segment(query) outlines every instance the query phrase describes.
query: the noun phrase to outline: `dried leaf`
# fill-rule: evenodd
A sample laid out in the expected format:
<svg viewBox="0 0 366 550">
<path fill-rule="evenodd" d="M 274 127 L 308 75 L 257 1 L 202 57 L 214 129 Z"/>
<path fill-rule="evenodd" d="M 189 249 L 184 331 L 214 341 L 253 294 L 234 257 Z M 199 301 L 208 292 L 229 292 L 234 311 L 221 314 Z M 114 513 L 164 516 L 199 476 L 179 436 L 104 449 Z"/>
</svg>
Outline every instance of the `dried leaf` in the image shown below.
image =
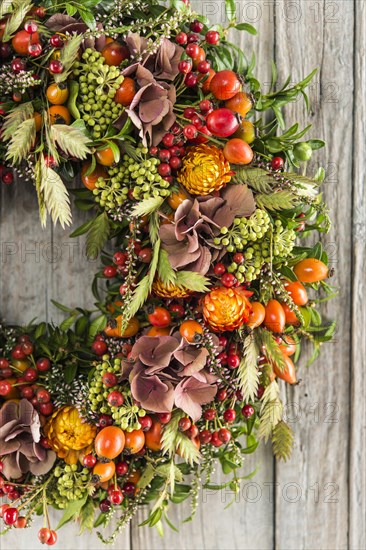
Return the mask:
<svg viewBox="0 0 366 550">
<path fill-rule="evenodd" d="M 239 388 L 243 394 L 244 400 L 254 400 L 258 390 L 259 380 L 259 376 L 257 364 L 258 352 L 258 348 L 254 336 L 251 334 L 245 338 L 243 345 L 243 352 L 241 361 L 238 368 L 238 378 Z"/>
<path fill-rule="evenodd" d="M 13 164 L 16 164 L 25 159 L 35 141 L 36 133 L 35 119 L 31 117 L 21 123 L 12 135 L 7 150 L 5 158 Z"/>
<path fill-rule="evenodd" d="M 91 151 L 87 145 L 90 140 L 79 128 L 62 124 L 55 124 L 51 126 L 51 135 L 52 139 L 67 155 L 81 159 L 85 159 Z"/>
<path fill-rule="evenodd" d="M 66 188 L 60 177 L 53 169 L 46 165 L 44 158 L 41 154 L 41 181 L 40 190 L 43 194 L 45 203 L 47 210 L 55 224 L 59 221 L 63 229 L 66 225 L 70 225 L 72 220 L 69 196 Z"/>
<path fill-rule="evenodd" d="M 8 42 L 19 28 L 23 21 L 32 4 L 31 0 L 22 0 L 22 2 L 17 5 L 15 10 L 12 13 L 8 20 L 7 20 L 2 39 L 3 42 Z M 9 10 L 9 7 L 5 7 L 6 10 Z M 4 8 L 2 6 L 1 10 L 2 12 Z"/>
<path fill-rule="evenodd" d="M 55 82 L 59 83 L 67 80 L 72 68 L 72 66 L 77 59 L 78 52 L 82 42 L 84 38 L 83 34 L 74 34 L 65 44 L 61 51 L 60 60 L 63 66 L 63 71 L 59 74 L 55 74 L 54 77 Z"/>
<path fill-rule="evenodd" d="M 282 420 L 274 427 L 271 439 L 273 447 L 273 452 L 276 458 L 277 459 L 286 461 L 291 457 L 294 440 L 293 432 L 290 426 Z"/>
<path fill-rule="evenodd" d="M 109 220 L 107 214 L 103 211 L 94 221 L 87 235 L 86 244 L 86 252 L 88 257 L 95 260 L 98 256 L 108 238 L 110 230 L 110 225 Z"/>
<path fill-rule="evenodd" d="M 298 199 L 292 191 L 285 190 L 283 191 L 279 191 L 268 195 L 266 194 L 257 194 L 255 198 L 256 202 L 259 207 L 274 211 L 281 210 L 289 209 L 293 208 L 298 201 Z"/>
<path fill-rule="evenodd" d="M 160 208 L 165 199 L 161 197 L 151 197 L 146 199 L 145 199 L 134 206 L 132 210 L 131 215 L 135 217 L 140 217 L 151 214 Z"/>
</svg>

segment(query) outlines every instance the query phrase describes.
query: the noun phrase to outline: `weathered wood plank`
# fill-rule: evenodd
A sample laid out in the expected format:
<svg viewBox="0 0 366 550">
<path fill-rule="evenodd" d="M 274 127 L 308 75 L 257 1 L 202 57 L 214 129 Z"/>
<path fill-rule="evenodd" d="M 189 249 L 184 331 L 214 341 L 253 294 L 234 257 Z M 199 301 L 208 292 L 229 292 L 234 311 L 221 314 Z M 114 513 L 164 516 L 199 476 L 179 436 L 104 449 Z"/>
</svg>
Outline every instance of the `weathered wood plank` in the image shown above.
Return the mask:
<svg viewBox="0 0 366 550">
<path fill-rule="evenodd" d="M 365 288 L 366 258 L 366 211 L 365 192 L 366 178 L 364 156 L 366 137 L 365 123 L 366 115 L 366 102 L 365 98 L 366 78 L 366 57 L 365 50 L 366 28 L 366 4 L 362 2 L 355 2 L 355 54 L 354 63 L 355 93 L 353 157 L 353 244 L 353 270 L 352 274 L 353 286 L 352 317 L 352 365 L 350 406 L 351 410 L 350 427 L 350 440 L 349 449 L 350 453 L 349 470 L 349 548 L 358 549 L 366 548 L 366 505 L 365 498 L 366 476 L 365 458 L 366 454 L 366 379 L 365 375 L 366 363 L 366 343 L 364 329 L 366 325 L 366 307 L 364 298 Z"/>
<path fill-rule="evenodd" d="M 286 388 L 289 414 L 299 421 L 293 423 L 297 443 L 291 462 L 276 467 L 276 549 L 334 548 L 342 549 L 347 547 L 348 518 L 347 465 L 349 435 L 349 383 L 350 333 L 348 320 L 350 316 L 351 217 L 351 213 L 352 147 L 353 73 L 352 69 L 353 45 L 352 31 L 354 19 L 352 2 L 302 2 L 294 3 L 279 2 L 276 8 L 276 59 L 282 80 L 291 73 L 293 82 L 309 73 L 315 66 L 320 68 L 310 93 L 311 104 L 310 121 L 314 124 L 310 136 L 319 136 L 327 140 L 327 148 L 316 157 L 327 169 L 327 183 L 324 187 L 325 196 L 332 214 L 333 229 L 324 241 L 337 272 L 333 283 L 341 289 L 339 298 L 322 307 L 325 316 L 339 319 L 338 330 L 333 342 L 324 347 L 322 355 L 316 364 L 307 369 L 303 360 L 299 372 L 302 382 L 297 388 Z M 310 118 L 305 116 L 303 103 L 299 102 L 287 108 L 288 122 L 303 121 L 303 127 Z"/>
<path fill-rule="evenodd" d="M 46 306 L 48 299 L 47 287 L 46 282 L 49 265 L 47 261 L 47 252 L 51 243 L 51 230 L 49 224 L 46 229 L 41 229 L 37 211 L 37 203 L 33 186 L 30 181 L 16 180 L 12 185 L 6 186 L 2 184 L 0 188 L 1 197 L 0 212 L 0 257 L 1 267 L 0 294 L 0 313 L 2 318 L 8 322 L 27 323 L 33 318 L 45 319 L 47 313 Z"/>
</svg>

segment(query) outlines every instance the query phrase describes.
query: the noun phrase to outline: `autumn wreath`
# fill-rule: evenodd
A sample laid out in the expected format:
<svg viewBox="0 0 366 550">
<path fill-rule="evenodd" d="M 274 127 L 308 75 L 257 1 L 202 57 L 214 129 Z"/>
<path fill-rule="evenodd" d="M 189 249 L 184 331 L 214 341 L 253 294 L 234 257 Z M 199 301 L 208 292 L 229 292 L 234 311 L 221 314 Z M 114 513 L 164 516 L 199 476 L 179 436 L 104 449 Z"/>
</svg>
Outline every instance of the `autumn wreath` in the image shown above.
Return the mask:
<svg viewBox="0 0 366 550">
<path fill-rule="evenodd" d="M 27 527 L 35 514 L 44 514 L 45 524 L 39 532 L 40 541 L 51 546 L 57 540 L 56 529 L 72 519 L 80 522 L 81 530 L 104 527 L 117 515 L 115 536 L 141 506 L 151 503 L 145 523 L 160 528 L 168 519 L 169 505 L 191 498 L 194 513 L 201 488 L 218 487 L 210 478 L 216 462 L 230 479 L 221 486 L 239 490 L 244 456 L 255 451 L 260 441 L 272 440 L 275 458 L 288 459 L 294 438 L 283 416 L 280 386 L 298 383 L 297 363 L 304 339 L 312 342 L 315 360 L 321 343 L 331 340 L 335 323 L 324 326 L 316 305 L 332 295 L 325 251 L 319 242 L 312 247 L 302 244 L 310 234 L 329 230 L 328 212 L 318 191 L 325 173 L 321 167 L 313 178 L 306 175 L 307 162 L 324 143 L 317 139 L 301 140 L 309 128 L 286 127 L 281 108 L 301 95 L 307 100 L 305 90 L 314 73 L 295 85 L 278 86 L 275 66 L 270 90 L 265 94 L 254 74 L 255 59 L 249 60 L 227 37 L 230 27 L 255 34 L 251 25 L 237 22 L 228 1 L 228 26 L 211 26 L 185 2 L 174 2 L 169 8 L 153 0 L 55 1 L 3 0 L 0 9 L 1 178 L 4 184 L 22 185 L 25 177 L 34 185 L 43 226 L 48 216 L 63 226 L 71 224 L 70 201 L 66 183 L 79 175 L 84 187 L 72 191 L 76 206 L 90 212 L 90 219 L 72 234 L 86 236 L 87 253 L 104 263 L 92 282 L 97 311 L 55 304 L 68 314 L 60 327 L 40 323 L 25 327 L 0 325 L 0 388 L 1 496 L 7 499 L 0 512 L 7 529 Z M 48 506 L 64 510 L 58 527 L 50 525 Z M 13 172 L 22 176 L 13 184 Z"/>
</svg>

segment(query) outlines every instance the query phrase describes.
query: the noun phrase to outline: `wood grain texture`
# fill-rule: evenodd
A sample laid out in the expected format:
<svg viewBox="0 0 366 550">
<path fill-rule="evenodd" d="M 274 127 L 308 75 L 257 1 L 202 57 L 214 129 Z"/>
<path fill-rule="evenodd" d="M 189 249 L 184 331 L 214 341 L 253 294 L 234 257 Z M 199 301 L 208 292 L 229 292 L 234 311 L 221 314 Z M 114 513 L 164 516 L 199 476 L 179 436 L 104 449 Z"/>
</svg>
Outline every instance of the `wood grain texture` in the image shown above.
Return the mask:
<svg viewBox="0 0 366 550">
<path fill-rule="evenodd" d="M 351 412 L 350 420 L 349 471 L 349 547 L 353 549 L 361 549 L 366 548 L 366 505 L 365 498 L 366 476 L 365 460 L 366 450 L 366 379 L 365 375 L 366 363 L 366 341 L 365 337 L 366 315 L 366 305 L 364 297 L 366 265 L 366 208 L 365 193 L 366 177 L 364 160 L 365 156 L 366 131 L 365 127 L 366 113 L 366 102 L 364 90 L 366 89 L 366 59 L 365 48 L 366 26 L 366 2 L 355 2 L 355 38 L 354 75 L 355 93 L 354 97 L 353 184 L 353 226 L 352 253 L 353 266 L 352 273 L 353 289 L 352 312 L 352 340 L 350 408 Z"/>
<path fill-rule="evenodd" d="M 257 74 L 265 89 L 270 80 L 270 62 L 275 56 L 282 82 L 291 72 L 293 81 L 300 79 L 317 66 L 321 68 L 310 91 L 311 111 L 307 116 L 302 101 L 291 105 L 286 112 L 288 122 L 313 123 L 312 136 L 324 138 L 328 147 L 315 156 L 315 162 L 328 167 L 325 193 L 333 221 L 333 230 L 324 240 L 336 272 L 334 284 L 341 289 L 339 298 L 323 308 L 325 316 L 339 319 L 339 327 L 333 342 L 325 346 L 319 360 L 307 370 L 303 360 L 300 371 L 301 386 L 286 389 L 287 417 L 295 431 L 296 445 L 291 462 L 274 466 L 270 447 L 263 447 L 246 460 L 243 476 L 259 465 L 259 471 L 253 479 L 244 481 L 237 503 L 224 510 L 233 495 L 208 492 L 201 494 L 201 506 L 193 522 L 179 525 L 190 513 L 189 503 L 174 507 L 169 517 L 180 530 L 176 533 L 167 527 L 164 540 L 152 529 L 138 527 L 138 523 L 147 516 L 142 510 L 131 526 L 122 533 L 112 547 L 135 550 L 193 550 L 338 549 L 364 550 L 366 546 L 366 470 L 365 466 L 366 426 L 365 338 L 366 312 L 364 299 L 365 289 L 365 175 L 364 158 L 366 109 L 365 104 L 365 38 L 366 4 L 361 0 L 323 0 L 287 2 L 280 0 L 237 1 L 240 21 L 252 23 L 259 31 L 258 37 L 235 33 L 234 38 L 250 59 L 253 48 L 257 58 Z M 51 298 L 71 306 L 77 305 L 90 307 L 93 301 L 90 286 L 96 263 L 84 260 L 83 240 L 69 240 L 66 232 L 49 226 L 43 231 L 37 220 L 37 205 L 31 183 L 19 182 L 13 186 L 1 186 L 0 223 L 1 278 L 0 287 L 0 314 L 9 322 L 25 322 L 34 317 L 57 322 L 63 317 L 50 303 Z M 60 533 L 59 548 L 100 550 L 104 546 L 94 533 L 77 537 L 77 526 L 69 526 Z M 12 533 L 0 540 L 1 550 L 42 548 L 35 537 L 42 521 L 36 520 L 30 530 Z M 196 10 L 207 14 L 213 22 L 224 21 L 224 1 L 194 1 Z M 86 215 L 74 212 L 74 228 L 84 221 Z"/>
<path fill-rule="evenodd" d="M 315 156 L 314 165 L 318 162 L 328 170 L 324 192 L 333 220 L 333 229 L 323 240 L 336 273 L 332 282 L 341 289 L 338 298 L 321 308 L 327 318 L 339 320 L 338 328 L 333 342 L 324 346 L 320 359 L 307 370 L 302 358 L 299 374 L 303 382 L 295 388 L 286 388 L 289 418 L 298 419 L 293 423 L 296 439 L 296 449 L 289 464 L 278 464 L 276 468 L 276 534 L 275 547 L 281 549 L 342 549 L 348 546 L 348 475 L 350 358 L 351 348 L 350 334 L 351 274 L 351 223 L 352 199 L 350 184 L 352 177 L 352 160 L 353 76 L 352 64 L 344 61 L 353 57 L 353 42 L 352 31 L 354 18 L 352 2 L 336 2 L 336 11 L 331 17 L 327 3 L 320 2 L 321 7 L 314 12 L 314 4 L 305 1 L 298 3 L 298 11 L 289 11 L 289 4 L 279 2 L 276 8 L 276 61 L 283 80 L 290 73 L 294 82 L 308 74 L 315 66 L 320 68 L 310 92 L 311 107 L 310 118 L 305 115 L 303 103 L 299 101 L 285 109 L 289 124 L 296 120 L 303 126 L 312 122 L 311 137 L 320 136 L 327 142 L 327 147 Z"/>
</svg>

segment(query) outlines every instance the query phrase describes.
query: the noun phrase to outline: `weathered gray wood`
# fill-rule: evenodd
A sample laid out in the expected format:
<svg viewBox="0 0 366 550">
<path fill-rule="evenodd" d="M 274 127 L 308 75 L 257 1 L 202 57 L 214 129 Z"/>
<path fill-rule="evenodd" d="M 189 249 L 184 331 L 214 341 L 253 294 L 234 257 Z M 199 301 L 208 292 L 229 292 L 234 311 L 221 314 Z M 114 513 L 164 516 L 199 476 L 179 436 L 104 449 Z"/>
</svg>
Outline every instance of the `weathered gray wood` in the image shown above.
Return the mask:
<svg viewBox="0 0 366 550">
<path fill-rule="evenodd" d="M 353 286 L 352 317 L 352 366 L 350 403 L 351 413 L 350 423 L 349 466 L 349 548 L 358 549 L 366 548 L 366 505 L 365 498 L 366 476 L 365 460 L 366 452 L 366 379 L 365 375 L 366 363 L 366 342 L 365 338 L 366 310 L 364 295 L 365 291 L 366 256 L 366 213 L 365 190 L 366 179 L 365 168 L 365 152 L 366 134 L 365 128 L 366 110 L 365 90 L 366 84 L 366 61 L 365 48 L 366 26 L 366 4 L 362 2 L 355 2 L 355 43 L 354 74 L 355 94 L 353 156 L 353 183 L 354 187 L 353 196 L 353 270 L 352 274 Z"/>
<path fill-rule="evenodd" d="M 327 182 L 323 190 L 333 218 L 333 230 L 323 239 L 331 258 L 331 265 L 337 268 L 333 283 L 341 289 L 338 298 L 322 308 L 325 315 L 339 320 L 338 330 L 333 342 L 324 346 L 320 359 L 307 370 L 303 359 L 299 372 L 302 382 L 297 388 L 286 388 L 290 416 L 299 418 L 293 425 L 296 437 L 296 449 L 289 464 L 278 464 L 276 470 L 276 534 L 275 547 L 281 549 L 348 548 L 348 470 L 347 463 L 349 440 L 350 325 L 351 281 L 351 205 L 352 157 L 353 71 L 352 67 L 353 45 L 352 31 L 354 19 L 352 2 L 333 2 L 334 14 L 327 2 L 311 3 L 303 1 L 298 3 L 279 3 L 276 8 L 276 59 L 282 79 L 291 73 L 293 83 L 316 67 L 320 68 L 310 93 L 311 105 L 310 120 L 305 114 L 302 101 L 289 106 L 286 111 L 290 124 L 295 120 L 305 123 L 312 122 L 311 136 L 320 136 L 326 140 L 328 146 L 314 158 L 327 168 Z"/>
</svg>

